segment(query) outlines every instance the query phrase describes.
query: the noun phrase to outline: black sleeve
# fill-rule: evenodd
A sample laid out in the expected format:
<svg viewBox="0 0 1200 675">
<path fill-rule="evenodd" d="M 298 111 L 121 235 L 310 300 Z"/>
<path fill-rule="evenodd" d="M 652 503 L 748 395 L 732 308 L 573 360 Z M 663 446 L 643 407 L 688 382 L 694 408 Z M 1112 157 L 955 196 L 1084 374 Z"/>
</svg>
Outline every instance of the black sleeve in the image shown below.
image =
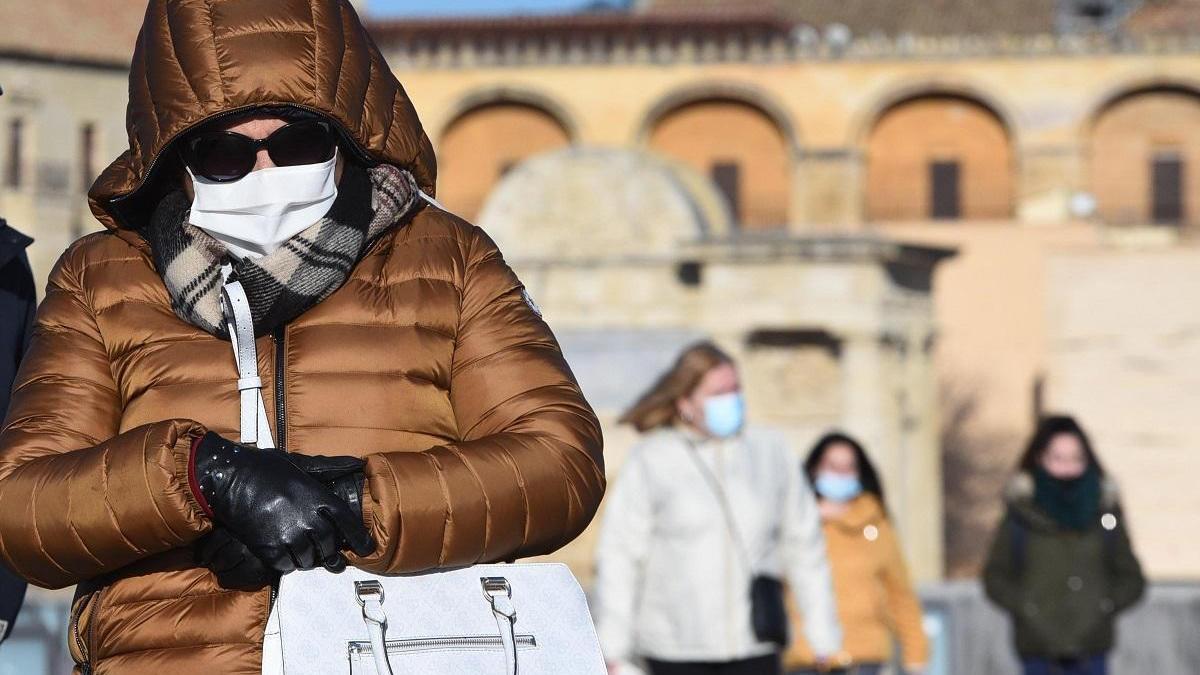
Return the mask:
<svg viewBox="0 0 1200 675">
<path fill-rule="evenodd" d="M 13 353 L 2 355 L 9 362 L 0 367 L 0 420 L 4 417 L 9 400 L 9 391 L 12 385 L 10 377 L 15 376 L 17 368 L 28 347 L 32 331 L 36 307 L 36 288 L 26 253 L 20 252 L 0 272 L 10 276 L 5 283 L 12 303 L 9 307 L 14 321 L 15 338 L 11 343 Z M 11 633 L 28 587 L 25 581 L 0 564 L 0 642 L 4 641 Z"/>
<path fill-rule="evenodd" d="M 995 531 L 983 573 L 984 588 L 987 595 L 997 606 L 1012 614 L 1019 614 L 1021 610 L 1021 586 L 1020 582 L 1021 570 L 1017 569 L 1018 564 L 1018 553 L 1015 549 L 1013 515 L 1008 512 L 1000 522 Z"/>
<path fill-rule="evenodd" d="M 26 582 L 13 574 L 0 564 L 0 644 L 4 641 L 12 631 L 16 619 L 23 602 L 27 586 Z"/>
<path fill-rule="evenodd" d="M 1145 579 L 1138 560 L 1133 550 L 1128 531 L 1124 525 L 1124 518 L 1120 517 L 1121 522 L 1114 531 L 1107 534 L 1110 539 L 1109 568 L 1111 577 L 1110 598 L 1114 606 L 1114 611 L 1120 612 L 1134 605 L 1142 596 L 1145 590 Z"/>
<path fill-rule="evenodd" d="M 26 256 L 21 254 L 22 262 L 28 275 L 27 279 L 28 283 L 27 289 L 28 293 L 24 300 L 25 315 L 23 321 L 20 351 L 17 362 L 27 352 L 32 335 L 37 308 L 36 287 L 31 268 Z"/>
</svg>

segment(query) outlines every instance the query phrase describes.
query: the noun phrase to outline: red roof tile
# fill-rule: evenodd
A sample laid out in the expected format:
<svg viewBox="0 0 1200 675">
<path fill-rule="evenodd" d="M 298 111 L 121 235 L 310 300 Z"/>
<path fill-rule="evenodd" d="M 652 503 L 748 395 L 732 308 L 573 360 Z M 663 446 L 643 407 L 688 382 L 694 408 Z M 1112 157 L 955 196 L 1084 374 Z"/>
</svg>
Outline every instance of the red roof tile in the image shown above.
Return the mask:
<svg viewBox="0 0 1200 675">
<path fill-rule="evenodd" d="M 0 53 L 14 53 L 59 59 L 67 59 L 116 64 L 126 64 L 131 60 L 134 46 L 147 6 L 146 0 L 0 0 Z"/>
</svg>

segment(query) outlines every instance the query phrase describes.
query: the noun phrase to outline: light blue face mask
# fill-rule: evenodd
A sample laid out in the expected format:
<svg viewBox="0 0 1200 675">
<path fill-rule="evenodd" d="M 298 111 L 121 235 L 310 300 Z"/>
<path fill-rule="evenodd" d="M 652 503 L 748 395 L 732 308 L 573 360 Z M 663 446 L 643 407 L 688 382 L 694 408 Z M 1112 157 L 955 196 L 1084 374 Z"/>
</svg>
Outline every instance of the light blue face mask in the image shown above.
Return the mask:
<svg viewBox="0 0 1200 675">
<path fill-rule="evenodd" d="M 816 491 L 820 496 L 833 502 L 844 503 L 850 501 L 860 495 L 863 490 L 861 482 L 858 476 L 825 472 L 818 474 L 815 483 Z"/>
<path fill-rule="evenodd" d="M 703 406 L 705 428 L 714 436 L 720 438 L 727 438 L 735 435 L 743 428 L 745 417 L 745 404 L 743 395 L 739 392 L 705 398 Z"/>
</svg>

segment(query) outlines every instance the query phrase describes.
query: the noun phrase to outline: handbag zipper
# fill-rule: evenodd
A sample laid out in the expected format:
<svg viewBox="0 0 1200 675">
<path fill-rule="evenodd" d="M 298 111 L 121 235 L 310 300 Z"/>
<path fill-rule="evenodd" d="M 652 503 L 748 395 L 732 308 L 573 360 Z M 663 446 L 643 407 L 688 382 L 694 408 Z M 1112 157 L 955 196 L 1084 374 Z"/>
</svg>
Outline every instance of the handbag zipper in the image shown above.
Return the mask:
<svg viewBox="0 0 1200 675">
<path fill-rule="evenodd" d="M 503 643 L 500 636 L 460 636 L 458 637 L 432 637 L 390 640 L 386 640 L 386 648 L 389 653 L 402 653 L 416 651 L 443 649 L 480 650 L 503 649 Z M 348 643 L 348 649 L 351 655 L 373 655 L 373 650 L 369 641 L 353 641 Z M 518 648 L 537 648 L 536 638 L 532 635 L 516 635 L 515 640 Z"/>
</svg>

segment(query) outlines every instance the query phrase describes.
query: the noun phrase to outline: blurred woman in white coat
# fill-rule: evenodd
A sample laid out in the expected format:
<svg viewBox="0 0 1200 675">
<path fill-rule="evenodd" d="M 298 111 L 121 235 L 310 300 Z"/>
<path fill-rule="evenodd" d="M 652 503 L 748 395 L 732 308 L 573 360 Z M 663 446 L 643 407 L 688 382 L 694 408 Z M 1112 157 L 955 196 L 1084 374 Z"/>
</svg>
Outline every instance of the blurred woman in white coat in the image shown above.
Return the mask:
<svg viewBox="0 0 1200 675">
<path fill-rule="evenodd" d="M 841 637 L 817 506 L 795 456 L 780 436 L 744 425 L 745 408 L 738 373 L 733 361 L 713 344 L 701 343 L 686 350 L 667 373 L 621 418 L 645 435 L 630 453 L 614 489 L 610 490 L 597 557 L 597 621 L 610 672 L 628 675 L 644 660 L 652 675 L 771 675 L 780 672 L 780 640 L 786 645 L 786 617 L 779 616 L 786 581 L 805 617 L 804 630 L 819 658 L 830 658 L 840 651 Z"/>
</svg>

